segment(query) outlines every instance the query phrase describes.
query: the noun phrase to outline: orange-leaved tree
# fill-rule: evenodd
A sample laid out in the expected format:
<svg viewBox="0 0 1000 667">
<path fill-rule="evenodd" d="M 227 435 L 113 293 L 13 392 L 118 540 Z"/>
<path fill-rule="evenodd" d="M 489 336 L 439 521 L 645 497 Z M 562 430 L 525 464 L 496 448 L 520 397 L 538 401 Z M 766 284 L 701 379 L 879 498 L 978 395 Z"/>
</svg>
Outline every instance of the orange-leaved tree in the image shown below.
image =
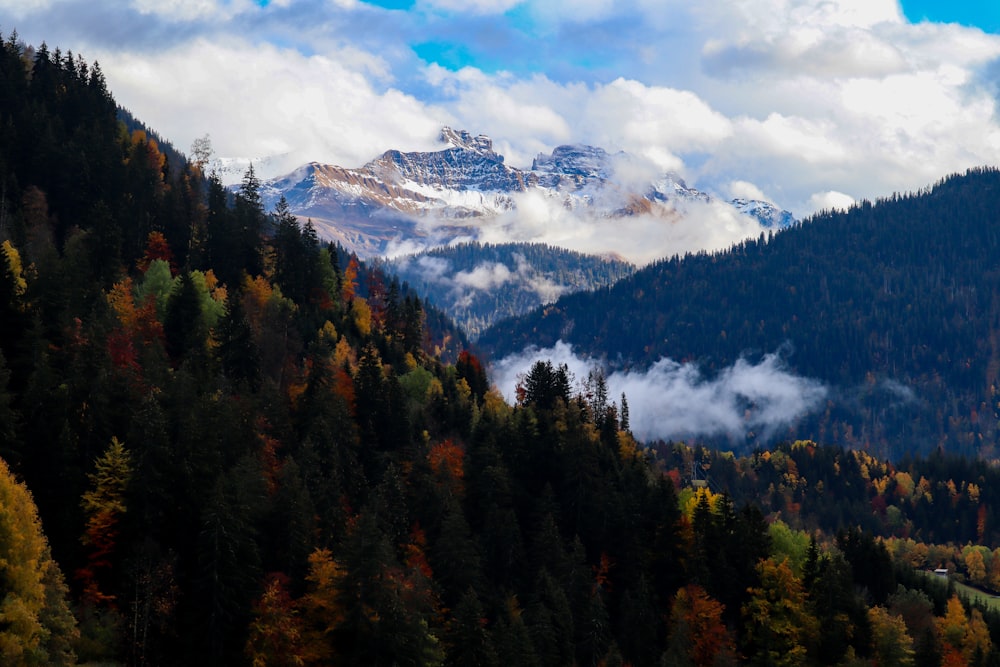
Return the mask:
<svg viewBox="0 0 1000 667">
<path fill-rule="evenodd" d="M 287 590 L 287 577 L 279 573 L 268 576 L 263 593 L 253 606 L 253 619 L 250 624 L 245 652 L 253 667 L 299 667 L 305 664 L 302 643 L 302 623 L 298 612 Z"/>
<path fill-rule="evenodd" d="M 698 584 L 690 584 L 677 591 L 671 608 L 669 641 L 666 659 L 670 662 L 684 662 L 698 667 L 730 662 L 735 659 L 735 644 L 722 618 L 724 605 L 714 599 Z"/>
</svg>

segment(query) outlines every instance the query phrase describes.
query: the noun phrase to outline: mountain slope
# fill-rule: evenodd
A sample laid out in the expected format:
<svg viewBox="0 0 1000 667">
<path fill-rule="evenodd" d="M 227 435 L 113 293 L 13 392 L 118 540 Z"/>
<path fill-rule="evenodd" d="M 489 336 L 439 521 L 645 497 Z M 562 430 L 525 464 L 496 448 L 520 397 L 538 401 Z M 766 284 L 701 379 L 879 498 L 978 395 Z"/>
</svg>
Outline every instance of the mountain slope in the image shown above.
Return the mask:
<svg viewBox="0 0 1000 667">
<path fill-rule="evenodd" d="M 574 345 L 579 353 L 610 359 L 623 366 L 647 366 L 662 357 L 701 361 L 709 371 L 725 368 L 741 356 L 789 350 L 788 361 L 795 372 L 827 382 L 834 392 L 825 413 L 814 417 L 800 434 L 856 446 L 875 446 L 897 454 L 915 449 L 926 451 L 938 445 L 965 453 L 997 453 L 996 395 L 1000 370 L 1000 229 L 995 212 L 1000 206 L 1000 173 L 990 168 L 948 178 L 925 193 L 860 205 L 845 213 L 824 213 L 768 239 L 744 242 L 724 253 L 692 255 L 660 261 L 609 288 L 590 294 L 573 294 L 519 319 L 502 322 L 480 335 L 479 344 L 497 358 L 533 345 L 545 348 L 561 339 Z"/>
<path fill-rule="evenodd" d="M 316 163 L 307 164 L 286 175 L 264 182 L 262 193 L 269 209 L 284 195 L 294 214 L 313 220 L 321 236 L 335 240 L 363 257 L 385 253 L 393 245 L 412 243 L 421 249 L 458 240 L 484 240 L 487 227 L 494 231 L 489 240 L 532 240 L 513 237 L 509 216 L 524 208 L 551 208 L 541 216 L 550 219 L 568 215 L 607 221 L 649 215 L 664 231 L 691 207 L 718 206 L 710 223 L 721 227 L 735 217 L 743 222 L 732 241 L 762 228 L 786 226 L 795 222 L 791 214 L 765 202 L 739 200 L 727 204 L 687 186 L 677 175 L 654 172 L 624 153 L 610 154 L 600 148 L 587 146 L 559 146 L 549 155 L 538 155 L 529 171 L 508 166 L 489 138 L 445 127 L 440 137 L 444 148 L 429 152 L 403 152 L 392 149 L 360 168 L 352 169 Z"/>
<path fill-rule="evenodd" d="M 533 308 L 553 301 L 564 293 L 590 290 L 609 285 L 633 272 L 635 266 L 616 258 L 587 255 L 540 244 L 488 244 L 471 243 L 434 249 L 420 254 L 395 258 L 384 262 L 385 270 L 398 276 L 434 304 L 441 308 L 472 337 L 499 319 L 525 313 Z"/>
</svg>

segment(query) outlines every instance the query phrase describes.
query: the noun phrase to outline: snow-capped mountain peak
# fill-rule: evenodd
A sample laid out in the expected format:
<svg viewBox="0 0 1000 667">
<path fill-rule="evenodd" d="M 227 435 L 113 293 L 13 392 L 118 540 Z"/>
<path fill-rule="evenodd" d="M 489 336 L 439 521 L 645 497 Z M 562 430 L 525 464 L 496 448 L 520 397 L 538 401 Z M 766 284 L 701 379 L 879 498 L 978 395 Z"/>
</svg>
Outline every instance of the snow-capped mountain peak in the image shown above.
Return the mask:
<svg viewBox="0 0 1000 667">
<path fill-rule="evenodd" d="M 715 202 L 708 194 L 688 186 L 677 174 L 649 172 L 624 152 L 610 154 L 602 148 L 584 145 L 564 145 L 536 157 L 529 171 L 508 166 L 489 137 L 447 127 L 441 130 L 441 150 L 422 152 L 387 151 L 362 167 L 351 169 L 312 162 L 262 184 L 265 205 L 270 209 L 283 194 L 295 215 L 311 218 L 322 236 L 337 240 L 364 257 L 383 253 L 391 239 L 402 243 L 432 234 L 439 245 L 454 238 L 475 239 L 488 222 L 515 211 L 529 194 L 537 218 L 539 202 L 550 202 L 551 211 L 563 210 L 598 221 L 646 215 L 669 222 L 683 216 L 687 207 Z M 767 203 L 741 201 L 735 211 L 759 219 L 764 226 L 784 226 L 794 221 L 791 214 Z"/>
</svg>

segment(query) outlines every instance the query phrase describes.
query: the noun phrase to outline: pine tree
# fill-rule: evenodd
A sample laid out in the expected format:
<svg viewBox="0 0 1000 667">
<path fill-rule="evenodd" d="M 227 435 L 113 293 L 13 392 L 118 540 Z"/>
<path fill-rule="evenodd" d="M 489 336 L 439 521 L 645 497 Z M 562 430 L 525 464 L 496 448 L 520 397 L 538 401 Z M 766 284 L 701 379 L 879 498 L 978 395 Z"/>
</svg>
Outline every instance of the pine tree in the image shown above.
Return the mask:
<svg viewBox="0 0 1000 667">
<path fill-rule="evenodd" d="M 81 542 L 88 547 L 87 564 L 77 574 L 84 586 L 84 601 L 94 606 L 115 602 L 116 595 L 108 590 L 108 583 L 102 583 L 102 572 L 112 572 L 113 558 L 118 546 L 119 522 L 127 510 L 126 493 L 132 474 L 131 454 L 120 440 L 113 437 L 105 453 L 96 460 L 94 472 L 88 474 L 89 488 L 83 495 L 81 504 L 88 521 Z"/>
<path fill-rule="evenodd" d="M 487 621 L 479 596 L 474 589 L 470 588 L 462 596 L 455 608 L 447 630 L 446 643 L 448 648 L 446 665 L 456 667 L 497 667 L 500 663 L 491 637 L 485 626 Z"/>
<path fill-rule="evenodd" d="M 185 356 L 190 355 L 196 360 L 204 362 L 206 350 L 207 330 L 202 315 L 201 297 L 189 271 L 184 271 L 169 300 L 164 321 L 164 331 L 167 349 L 176 362 L 180 362 Z"/>
</svg>

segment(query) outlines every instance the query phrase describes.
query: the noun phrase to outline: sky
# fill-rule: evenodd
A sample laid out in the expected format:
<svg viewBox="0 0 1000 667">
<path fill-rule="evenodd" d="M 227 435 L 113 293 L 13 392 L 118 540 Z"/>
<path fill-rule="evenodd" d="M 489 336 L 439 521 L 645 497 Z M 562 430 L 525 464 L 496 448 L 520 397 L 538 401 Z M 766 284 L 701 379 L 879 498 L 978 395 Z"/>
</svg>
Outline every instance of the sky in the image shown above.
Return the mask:
<svg viewBox="0 0 1000 667">
<path fill-rule="evenodd" d="M 724 198 L 747 196 L 769 200 L 802 216 L 817 210 L 924 188 L 956 170 L 1000 163 L 1000 3 L 847 0 L 351 0 L 0 0 L 0 30 L 35 45 L 44 42 L 100 63 L 115 99 L 182 151 L 207 133 L 218 157 L 274 158 L 261 164 L 274 175 L 312 160 L 357 168 L 388 149 L 433 150 L 442 125 L 488 135 L 511 166 L 529 167 L 534 156 L 563 144 L 588 144 L 627 152 L 683 177 L 690 185 Z"/>
</svg>

